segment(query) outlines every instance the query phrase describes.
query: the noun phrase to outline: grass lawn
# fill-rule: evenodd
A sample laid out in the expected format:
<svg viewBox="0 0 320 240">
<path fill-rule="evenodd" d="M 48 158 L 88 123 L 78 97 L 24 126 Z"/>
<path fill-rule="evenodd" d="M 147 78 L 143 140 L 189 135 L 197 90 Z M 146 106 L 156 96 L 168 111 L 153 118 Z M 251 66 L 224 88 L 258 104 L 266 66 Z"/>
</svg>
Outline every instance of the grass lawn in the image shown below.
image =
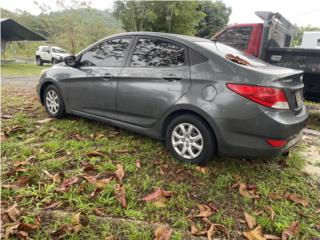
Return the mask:
<svg viewBox="0 0 320 240">
<path fill-rule="evenodd" d="M 39 75 L 42 70 L 47 68 L 51 66 L 50 65 L 38 66 L 35 64 L 22 64 L 15 63 L 11 64 L 2 64 L 1 67 L 1 76 L 4 77 L 9 77 L 32 76 L 39 76 Z"/>
<path fill-rule="evenodd" d="M 111 235 L 119 239 L 154 239 L 153 227 L 133 221 L 115 224 L 107 220 L 101 222 L 101 216 L 109 216 L 152 223 L 156 222 L 169 225 L 173 230 L 171 239 L 185 239 L 185 234 L 190 232 L 190 227 L 193 223 L 199 231 L 208 229 L 208 223 L 222 224 L 227 228 L 232 239 L 244 239 L 242 232 L 250 230 L 244 219 L 244 211 L 256 219 L 256 225 L 261 226 L 263 233 L 279 236 L 293 221 L 299 221 L 300 231 L 293 239 L 319 239 L 320 207 L 320 193 L 319 184 L 300 171 L 305 161 L 298 152 L 304 147 L 303 143 L 293 149 L 288 159 L 280 158 L 269 160 L 251 160 L 220 158 L 213 159 L 206 167 L 182 164 L 173 159 L 166 151 L 164 143 L 123 130 L 118 130 L 104 124 L 75 117 L 45 122 L 37 122 L 47 118 L 47 114 L 32 93 L 19 91 L 11 87 L 3 87 L 2 92 L 2 115 L 10 115 L 2 119 L 2 130 L 7 138 L 2 142 L 2 211 L 3 231 L 7 231 L 14 221 L 3 212 L 16 203 L 15 220 L 25 223 L 36 223 L 36 218 L 40 216 L 41 224 L 27 231 L 32 239 L 49 239 L 55 235 L 49 235 L 58 230 L 70 228 L 65 232 L 70 239 L 104 239 Z M 158 187 L 175 192 L 169 197 L 163 197 L 154 202 L 140 200 L 145 196 L 153 192 Z M 206 218 L 194 218 L 190 217 L 198 214 L 197 204 L 208 204 L 211 214 Z M 114 173 L 119 167 L 118 163 L 124 168 L 124 178 L 120 181 Z M 118 199 L 123 187 L 125 191 L 126 207 L 122 207 Z M 71 214 L 58 218 L 49 214 L 58 210 Z M 290 194 L 297 194 L 303 204 L 290 200 Z M 97 190 L 97 182 L 93 180 L 109 179 Z M 246 197 L 239 190 L 239 183 L 245 187 Z M 77 220 L 77 213 L 81 213 L 81 221 Z"/>
</svg>

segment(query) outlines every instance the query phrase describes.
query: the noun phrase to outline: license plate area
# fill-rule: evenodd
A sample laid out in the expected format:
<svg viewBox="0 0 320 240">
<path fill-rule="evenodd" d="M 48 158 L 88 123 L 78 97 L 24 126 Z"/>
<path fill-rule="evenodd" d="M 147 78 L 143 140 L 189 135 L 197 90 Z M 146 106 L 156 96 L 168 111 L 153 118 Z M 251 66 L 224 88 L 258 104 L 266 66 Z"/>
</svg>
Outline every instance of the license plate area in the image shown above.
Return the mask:
<svg viewBox="0 0 320 240">
<path fill-rule="evenodd" d="M 303 99 L 301 91 L 296 91 L 295 94 L 296 105 L 298 109 L 302 107 L 303 105 Z"/>
</svg>

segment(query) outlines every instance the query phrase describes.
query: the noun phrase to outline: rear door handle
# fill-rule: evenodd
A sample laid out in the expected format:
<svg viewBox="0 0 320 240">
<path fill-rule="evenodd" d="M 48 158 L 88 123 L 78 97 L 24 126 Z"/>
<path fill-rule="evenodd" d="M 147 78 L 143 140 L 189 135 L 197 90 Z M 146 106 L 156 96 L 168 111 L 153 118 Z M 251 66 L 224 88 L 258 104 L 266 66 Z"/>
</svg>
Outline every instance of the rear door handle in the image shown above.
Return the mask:
<svg viewBox="0 0 320 240">
<path fill-rule="evenodd" d="M 163 79 L 171 82 L 172 81 L 178 81 L 183 79 L 180 77 L 175 76 L 177 75 L 171 74 L 169 76 L 163 77 Z"/>
<path fill-rule="evenodd" d="M 111 79 L 112 77 L 113 79 L 113 75 L 109 73 L 107 73 L 103 75 L 102 78 L 102 79 L 106 81 L 110 81 Z"/>
</svg>

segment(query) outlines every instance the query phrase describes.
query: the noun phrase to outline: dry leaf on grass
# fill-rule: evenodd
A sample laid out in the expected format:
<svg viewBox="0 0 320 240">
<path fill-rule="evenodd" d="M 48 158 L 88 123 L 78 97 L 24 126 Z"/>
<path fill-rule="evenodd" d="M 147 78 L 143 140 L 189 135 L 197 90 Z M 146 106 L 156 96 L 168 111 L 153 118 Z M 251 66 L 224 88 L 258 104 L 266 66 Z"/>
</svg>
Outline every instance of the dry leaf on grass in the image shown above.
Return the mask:
<svg viewBox="0 0 320 240">
<path fill-rule="evenodd" d="M 208 171 L 208 167 L 201 166 L 197 166 L 196 169 L 197 171 L 203 174 L 206 174 Z"/>
<path fill-rule="evenodd" d="M 285 196 L 286 199 L 291 201 L 295 203 L 303 205 L 305 207 L 307 207 L 309 203 L 309 200 L 299 195 L 295 194 L 288 194 L 288 192 Z"/>
<path fill-rule="evenodd" d="M 54 120 L 54 118 L 45 118 L 47 119 L 39 120 L 36 122 L 39 124 L 44 124 L 50 122 Z"/>
<path fill-rule="evenodd" d="M 245 212 L 244 213 L 245 219 L 247 224 L 250 229 L 252 229 L 256 226 L 256 222 L 255 218 L 251 215 Z"/>
<path fill-rule="evenodd" d="M 81 213 L 78 213 L 74 215 L 71 220 L 71 224 L 64 224 L 59 227 L 56 231 L 51 233 L 51 237 L 54 239 L 60 239 L 72 233 L 78 233 L 82 228 L 81 222 L 80 221 Z"/>
<path fill-rule="evenodd" d="M 314 212 L 317 214 L 319 214 L 320 212 L 320 208 L 319 208 Z"/>
<path fill-rule="evenodd" d="M 274 235 L 266 234 L 265 234 L 262 236 L 268 240 L 280 240 L 281 238 Z"/>
<path fill-rule="evenodd" d="M 44 207 L 43 209 L 46 210 L 54 209 L 62 205 L 64 203 L 60 202 L 55 202 L 53 203 L 52 203 Z"/>
<path fill-rule="evenodd" d="M 79 182 L 80 180 L 77 176 L 73 176 L 75 177 L 72 177 L 63 181 L 63 182 L 60 186 L 60 187 L 56 189 L 56 191 L 60 192 L 64 192 L 67 191 L 70 186 L 75 184 Z"/>
<path fill-rule="evenodd" d="M 139 200 L 146 201 L 155 201 L 159 200 L 162 197 L 169 197 L 173 195 L 171 194 L 175 193 L 171 191 L 167 191 L 161 188 L 157 188 L 154 192 L 146 196 Z"/>
<path fill-rule="evenodd" d="M 289 238 L 294 236 L 298 234 L 299 233 L 299 229 L 300 225 L 298 221 L 293 221 L 295 222 L 292 222 L 290 226 L 284 230 L 283 230 L 282 234 L 282 238 L 280 239 L 284 240 L 288 240 Z"/>
<path fill-rule="evenodd" d="M 239 186 L 239 192 L 241 196 L 252 199 L 258 199 L 260 197 L 257 192 L 257 188 L 256 185 L 250 185 L 242 183 L 240 183 Z"/>
<path fill-rule="evenodd" d="M 122 165 L 121 164 L 117 164 L 116 166 L 117 168 L 115 172 L 114 173 L 117 178 L 118 178 L 121 182 L 124 177 L 124 170 Z"/>
<path fill-rule="evenodd" d="M 281 200 L 282 198 L 282 196 L 280 194 L 276 193 L 272 192 L 274 193 L 270 193 L 269 196 L 269 198 L 272 200 Z"/>
<path fill-rule="evenodd" d="M 88 152 L 86 155 L 86 156 L 91 157 L 103 157 L 106 155 L 102 153 L 97 151 L 90 151 L 92 152 Z"/>
<path fill-rule="evenodd" d="M 267 211 L 269 211 L 271 220 L 274 220 L 275 214 L 274 209 L 273 211 L 272 207 L 268 206 L 266 206 Z"/>
<path fill-rule="evenodd" d="M 262 231 L 261 226 L 257 226 L 255 229 L 247 232 L 243 232 L 243 235 L 246 239 L 251 240 L 266 240 L 266 238 L 262 235 Z"/>
<path fill-rule="evenodd" d="M 173 230 L 169 227 L 163 226 L 158 226 L 155 230 L 154 232 L 155 236 L 155 240 L 170 240 L 171 236 Z"/>
<path fill-rule="evenodd" d="M 64 177 L 64 173 L 62 172 L 61 172 L 57 174 L 53 175 L 47 171 L 46 170 L 42 170 L 42 172 L 46 174 L 47 176 L 51 178 L 54 183 L 59 183 L 61 182 L 63 177 Z"/>
<path fill-rule="evenodd" d="M 114 191 L 115 193 L 116 198 L 123 208 L 126 208 L 127 206 L 126 199 L 126 195 L 124 186 L 121 184 L 117 184 Z"/>
<path fill-rule="evenodd" d="M 7 139 L 7 138 L 3 132 L 1 132 L 0 137 L 0 141 L 1 143 L 6 141 Z"/>
<path fill-rule="evenodd" d="M 218 210 L 217 208 L 208 204 L 197 204 L 197 206 L 199 210 L 199 214 L 198 214 L 193 217 L 201 217 L 206 218 L 212 215 L 212 214 L 217 212 Z"/>
<path fill-rule="evenodd" d="M 7 119 L 11 119 L 13 116 L 9 114 L 4 114 L 0 116 L 2 117 L 0 118 Z"/>
<path fill-rule="evenodd" d="M 194 222 L 191 222 L 191 224 L 190 231 L 192 235 L 196 235 L 199 231 Z"/>
<path fill-rule="evenodd" d="M 17 207 L 17 204 L 16 203 L 10 207 L 5 211 L 10 219 L 12 220 L 10 221 L 16 222 L 18 217 L 20 216 L 20 212 Z"/>
<path fill-rule="evenodd" d="M 141 162 L 138 158 L 135 163 L 137 168 L 140 169 L 141 167 Z"/>
</svg>

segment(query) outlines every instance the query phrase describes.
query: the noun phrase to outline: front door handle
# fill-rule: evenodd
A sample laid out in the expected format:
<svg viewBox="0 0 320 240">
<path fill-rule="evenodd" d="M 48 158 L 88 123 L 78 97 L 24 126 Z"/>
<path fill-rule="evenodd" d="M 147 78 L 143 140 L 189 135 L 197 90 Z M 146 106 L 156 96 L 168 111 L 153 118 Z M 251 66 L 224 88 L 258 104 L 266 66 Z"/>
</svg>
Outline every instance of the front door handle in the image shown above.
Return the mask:
<svg viewBox="0 0 320 240">
<path fill-rule="evenodd" d="M 182 78 L 177 76 L 173 74 L 171 74 L 168 76 L 163 77 L 163 79 L 171 82 L 173 81 L 177 81 L 182 80 Z"/>
</svg>

